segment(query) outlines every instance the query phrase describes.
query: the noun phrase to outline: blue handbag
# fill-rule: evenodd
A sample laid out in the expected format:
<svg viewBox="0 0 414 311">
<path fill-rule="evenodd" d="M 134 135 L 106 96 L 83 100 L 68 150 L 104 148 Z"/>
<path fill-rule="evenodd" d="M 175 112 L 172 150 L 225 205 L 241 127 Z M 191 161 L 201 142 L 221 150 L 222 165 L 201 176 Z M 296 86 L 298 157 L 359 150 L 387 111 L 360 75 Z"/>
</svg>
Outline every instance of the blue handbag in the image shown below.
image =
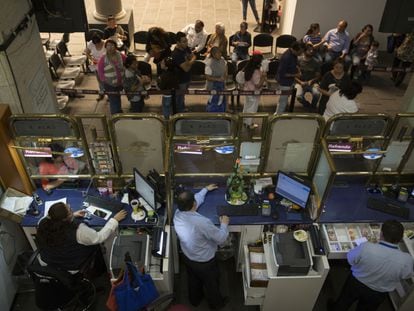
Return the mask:
<svg viewBox="0 0 414 311">
<path fill-rule="evenodd" d="M 150 275 L 140 273 L 138 269 L 131 263 L 127 262 L 127 270 L 125 271 L 123 281 L 114 289 L 118 310 L 119 311 L 136 311 L 140 310 L 152 302 L 159 297 L 159 294 Z"/>
</svg>

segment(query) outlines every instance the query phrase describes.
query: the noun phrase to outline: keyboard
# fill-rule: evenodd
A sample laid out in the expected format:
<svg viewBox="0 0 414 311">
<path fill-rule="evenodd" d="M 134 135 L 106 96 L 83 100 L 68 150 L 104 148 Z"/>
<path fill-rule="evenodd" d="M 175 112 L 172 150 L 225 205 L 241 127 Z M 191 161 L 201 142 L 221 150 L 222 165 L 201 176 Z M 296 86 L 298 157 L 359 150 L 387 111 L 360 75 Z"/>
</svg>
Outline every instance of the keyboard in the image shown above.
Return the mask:
<svg viewBox="0 0 414 311">
<path fill-rule="evenodd" d="M 367 205 L 368 208 L 383 212 L 392 215 L 400 217 L 405 219 L 409 219 L 410 215 L 410 209 L 406 207 L 404 203 L 398 202 L 394 200 L 392 202 L 387 200 L 383 198 L 374 198 L 370 197 L 368 200 Z"/>
<path fill-rule="evenodd" d="M 89 195 L 88 194 L 84 201 L 84 205 L 87 206 L 93 206 L 109 210 L 113 212 L 113 213 L 117 213 L 118 212 L 124 208 L 124 204 L 122 202 L 118 201 L 105 199 L 100 197 Z"/>
<path fill-rule="evenodd" d="M 254 204 L 244 204 L 246 205 L 237 206 L 229 205 L 217 206 L 217 214 L 220 216 L 224 215 L 229 216 L 257 216 L 259 211 L 258 205 Z"/>
</svg>

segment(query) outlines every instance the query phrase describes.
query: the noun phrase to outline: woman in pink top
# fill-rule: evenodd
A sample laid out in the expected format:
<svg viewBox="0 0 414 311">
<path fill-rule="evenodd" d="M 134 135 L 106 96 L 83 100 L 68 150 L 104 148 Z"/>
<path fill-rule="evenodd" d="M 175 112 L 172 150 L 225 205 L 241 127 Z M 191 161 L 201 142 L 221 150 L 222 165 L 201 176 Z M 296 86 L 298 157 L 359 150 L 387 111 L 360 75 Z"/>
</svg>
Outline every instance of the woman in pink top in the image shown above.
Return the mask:
<svg viewBox="0 0 414 311">
<path fill-rule="evenodd" d="M 260 91 L 263 85 L 266 80 L 266 72 L 261 71 L 261 64 L 263 60 L 263 56 L 260 51 L 253 51 L 253 55 L 242 71 L 244 74 L 244 80 L 242 76 L 241 81 L 245 80 L 242 84 L 245 91 Z M 260 100 L 260 96 L 256 95 L 249 95 L 245 97 L 245 101 L 243 109 L 243 113 L 253 113 L 257 112 Z M 244 118 L 244 123 L 248 128 L 253 129 L 258 127 L 258 125 L 252 122 L 252 118 Z"/>
</svg>

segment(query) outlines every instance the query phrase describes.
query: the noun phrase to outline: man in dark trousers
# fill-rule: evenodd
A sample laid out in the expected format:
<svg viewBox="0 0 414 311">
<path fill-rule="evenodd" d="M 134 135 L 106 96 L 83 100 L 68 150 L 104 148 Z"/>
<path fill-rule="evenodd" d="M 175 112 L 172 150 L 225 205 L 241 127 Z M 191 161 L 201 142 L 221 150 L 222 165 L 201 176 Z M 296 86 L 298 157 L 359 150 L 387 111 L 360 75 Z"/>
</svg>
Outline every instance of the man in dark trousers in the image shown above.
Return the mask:
<svg viewBox="0 0 414 311">
<path fill-rule="evenodd" d="M 294 86 L 295 78 L 300 78 L 300 71 L 298 67 L 298 57 L 303 53 L 305 46 L 302 42 L 297 41 L 292 44 L 290 48 L 284 52 L 280 60 L 276 76 L 276 80 L 278 81 L 280 90 L 292 90 L 293 84 Z M 281 114 L 285 112 L 288 102 L 289 95 L 280 95 L 279 100 L 275 114 Z"/>
<path fill-rule="evenodd" d="M 178 208 L 175 213 L 174 218 L 174 227 L 179 239 L 188 276 L 189 300 L 193 306 L 198 306 L 202 300 L 205 292 L 209 307 L 215 310 L 223 308 L 227 301 L 221 294 L 219 288 L 219 274 L 218 265 L 215 256 L 218 245 L 226 241 L 229 233 L 228 228 L 229 218 L 226 216 L 220 216 L 220 227 L 215 226 L 210 220 L 197 212 L 198 207 L 203 203 L 207 192 L 217 188 L 215 184 L 210 184 L 194 195 L 192 192 L 186 191 L 179 194 L 177 201 Z"/>
<path fill-rule="evenodd" d="M 172 59 L 176 69 L 175 71 L 179 85 L 179 89 L 177 90 L 176 101 L 176 113 L 185 112 L 185 93 L 190 85 L 191 77 L 191 73 L 190 71 L 193 64 L 197 57 L 193 54 L 188 46 L 188 40 L 185 34 L 181 32 L 177 32 L 176 37 L 177 42 L 174 50 L 172 53 Z"/>
<path fill-rule="evenodd" d="M 358 301 L 357 310 L 363 311 L 375 310 L 382 304 L 388 293 L 394 290 L 401 280 L 409 278 L 413 276 L 413 268 L 414 262 L 410 254 L 402 252 L 398 248 L 398 244 L 402 239 L 404 230 L 403 226 L 397 220 L 388 220 L 382 226 L 381 235 L 381 239 L 379 243 L 366 242 L 349 251 L 346 258 L 351 266 L 352 273 L 348 278 L 337 301 L 335 302 L 328 302 L 328 310 L 336 310 L 334 311 L 348 310 L 355 301 Z"/>
</svg>

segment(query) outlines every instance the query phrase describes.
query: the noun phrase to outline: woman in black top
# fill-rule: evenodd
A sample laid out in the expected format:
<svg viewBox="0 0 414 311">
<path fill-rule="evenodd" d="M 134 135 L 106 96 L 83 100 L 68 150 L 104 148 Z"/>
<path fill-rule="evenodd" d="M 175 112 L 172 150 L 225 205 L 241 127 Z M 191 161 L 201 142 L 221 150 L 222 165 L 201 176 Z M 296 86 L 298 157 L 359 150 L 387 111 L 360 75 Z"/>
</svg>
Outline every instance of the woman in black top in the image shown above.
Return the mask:
<svg viewBox="0 0 414 311">
<path fill-rule="evenodd" d="M 349 76 L 345 73 L 344 68 L 344 63 L 343 59 L 339 58 L 334 61 L 332 70 L 326 73 L 321 80 L 319 90 L 322 95 L 319 102 L 318 113 L 323 116 L 327 103 L 331 94 L 339 89 L 342 89 L 344 85 L 348 85 L 351 81 Z"/>
</svg>

